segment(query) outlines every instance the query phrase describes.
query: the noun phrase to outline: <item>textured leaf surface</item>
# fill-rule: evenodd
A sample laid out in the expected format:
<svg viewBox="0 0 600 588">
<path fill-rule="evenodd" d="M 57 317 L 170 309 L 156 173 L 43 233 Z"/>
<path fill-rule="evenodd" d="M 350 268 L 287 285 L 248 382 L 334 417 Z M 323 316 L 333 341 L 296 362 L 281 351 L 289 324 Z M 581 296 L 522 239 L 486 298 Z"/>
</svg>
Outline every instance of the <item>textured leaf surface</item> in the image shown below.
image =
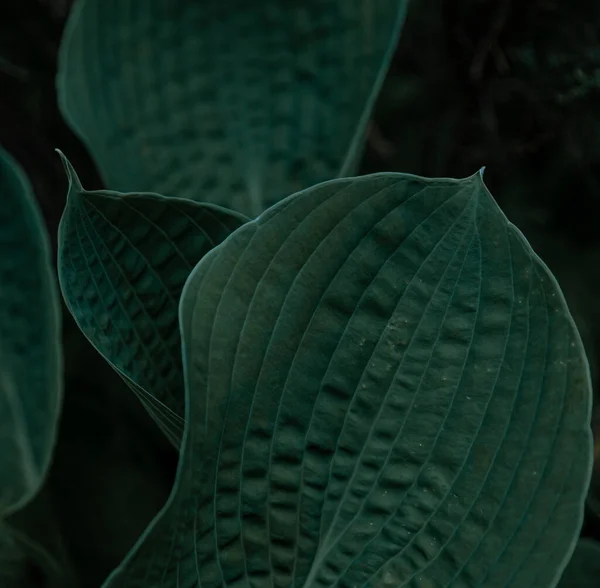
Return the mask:
<svg viewBox="0 0 600 588">
<path fill-rule="evenodd" d="M 62 397 L 62 366 L 59 296 L 51 261 L 48 236 L 29 183 L 22 170 L 9 154 L 0 149 L 0 317 L 0 516 L 7 515 L 24 505 L 37 491 L 43 480 L 50 462 L 55 442 Z"/>
<path fill-rule="evenodd" d="M 84 139 L 109 188 L 124 191 L 142 190 L 195 198 L 233 208 L 254 217 L 270 205 L 293 192 L 349 172 L 362 147 L 362 138 L 371 108 L 386 73 L 408 4 L 407 0 L 310 0 L 286 2 L 279 0 L 217 2 L 174 0 L 80 0 L 71 14 L 60 54 L 58 86 L 60 108 L 72 128 Z"/>
<path fill-rule="evenodd" d="M 600 543 L 587 539 L 583 539 L 578 542 L 572 557 L 567 566 L 556 588 L 598 588 L 600 585 Z"/>
<path fill-rule="evenodd" d="M 187 281 L 180 306 L 188 421 L 176 484 L 169 502 L 119 569 L 109 578 L 108 586 L 115 587 L 340 586 L 546 588 L 556 581 L 581 526 L 584 497 L 590 474 L 592 445 L 589 425 L 591 398 L 589 371 L 581 341 L 555 279 L 518 230 L 504 217 L 478 174 L 465 180 L 427 179 L 401 174 L 379 174 L 360 178 L 331 181 L 285 199 L 205 256 Z"/>
<path fill-rule="evenodd" d="M 68 307 L 83 332 L 93 345 L 123 377 L 174 445 L 180 448 L 184 414 L 184 390 L 178 317 L 178 303 L 184 283 L 193 268 L 206 252 L 225 239 L 248 219 L 242 215 L 214 205 L 146 193 L 124 194 L 108 191 L 85 191 L 68 161 L 62 156 L 70 181 L 67 203 L 59 228 L 59 274 L 62 291 Z"/>
</svg>

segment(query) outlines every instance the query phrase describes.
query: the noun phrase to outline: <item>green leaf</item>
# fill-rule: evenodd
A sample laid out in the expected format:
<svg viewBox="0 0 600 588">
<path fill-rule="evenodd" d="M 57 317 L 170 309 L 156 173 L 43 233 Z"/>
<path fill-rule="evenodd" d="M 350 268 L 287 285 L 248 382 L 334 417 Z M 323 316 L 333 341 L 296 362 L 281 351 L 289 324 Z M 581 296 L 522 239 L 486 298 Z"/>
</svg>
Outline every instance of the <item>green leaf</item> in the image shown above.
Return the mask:
<svg viewBox="0 0 600 588">
<path fill-rule="evenodd" d="M 42 217 L 33 196 L 31 187 L 23 171 L 9 154 L 0 149 L 0 196 L 3 202 L 0 211 L 0 517 L 6 516 L 25 505 L 39 489 L 47 472 L 55 443 L 62 399 L 62 362 L 59 296 L 51 261 L 49 241 Z"/>
<path fill-rule="evenodd" d="M 600 543 L 589 539 L 583 539 L 578 542 L 572 557 L 566 567 L 557 588 L 598 588 L 600 585 Z"/>
<path fill-rule="evenodd" d="M 173 444 L 179 450 L 184 420 L 184 388 L 181 355 L 181 342 L 178 325 L 178 307 L 181 290 L 191 270 L 206 253 L 249 219 L 238 213 L 213 205 L 148 193 L 122 194 L 110 191 L 85 191 L 67 158 L 61 154 L 69 179 L 69 190 L 66 207 L 59 228 L 59 279 L 64 298 L 79 327 L 92 344 L 126 381 Z"/>
<path fill-rule="evenodd" d="M 59 55 L 58 98 L 63 117 L 88 146 L 109 188 L 123 191 L 144 190 L 212 202 L 240 211 L 252 217 L 290 193 L 338 176 L 350 175 L 361 152 L 366 124 L 394 52 L 409 0 L 311 0 L 284 2 L 277 0 L 219 2 L 79 0 L 70 16 Z"/>
<path fill-rule="evenodd" d="M 581 340 L 555 279 L 521 234 L 503 215 L 478 174 L 464 180 L 423 178 L 389 173 L 327 182 L 283 200 L 205 256 L 187 280 L 180 306 L 188 421 L 175 487 L 166 506 L 106 585 L 111 588 L 225 586 L 410 586 L 548 588 L 557 577 L 581 526 L 584 497 L 590 474 L 592 444 L 589 423 L 591 400 L 589 371 Z"/>
</svg>

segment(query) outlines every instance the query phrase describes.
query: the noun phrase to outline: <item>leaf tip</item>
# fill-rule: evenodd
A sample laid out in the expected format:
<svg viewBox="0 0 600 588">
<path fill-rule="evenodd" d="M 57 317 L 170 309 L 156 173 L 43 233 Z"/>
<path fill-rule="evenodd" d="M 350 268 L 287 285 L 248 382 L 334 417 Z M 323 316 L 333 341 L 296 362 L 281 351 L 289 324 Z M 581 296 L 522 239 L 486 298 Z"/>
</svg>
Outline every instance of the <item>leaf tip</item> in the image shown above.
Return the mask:
<svg viewBox="0 0 600 588">
<path fill-rule="evenodd" d="M 83 192 L 84 190 L 79 178 L 72 165 L 64 154 L 60 149 L 56 148 L 55 150 L 58 154 L 60 158 L 64 168 L 68 179 L 69 185 L 69 191 L 74 188 L 77 192 Z"/>
</svg>

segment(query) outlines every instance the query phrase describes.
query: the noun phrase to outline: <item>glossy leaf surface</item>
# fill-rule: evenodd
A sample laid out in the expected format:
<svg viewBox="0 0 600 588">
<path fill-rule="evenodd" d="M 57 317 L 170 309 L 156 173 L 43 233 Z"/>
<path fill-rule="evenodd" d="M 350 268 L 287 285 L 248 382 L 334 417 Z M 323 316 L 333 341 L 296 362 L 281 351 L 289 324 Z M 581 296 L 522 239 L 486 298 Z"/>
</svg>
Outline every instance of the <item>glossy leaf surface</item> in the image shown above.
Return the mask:
<svg viewBox="0 0 600 588">
<path fill-rule="evenodd" d="M 48 235 L 29 182 L 16 161 L 7 153 L 0 149 L 0 314 L 0 517 L 10 514 L 28 502 L 40 487 L 48 469 L 55 443 L 62 398 L 62 363 L 59 295 L 51 260 Z"/>
<path fill-rule="evenodd" d="M 470 588 L 546 588 L 556 582 L 581 527 L 584 497 L 590 477 L 592 444 L 590 427 L 591 390 L 588 365 L 580 339 L 557 282 L 517 228 L 507 221 L 478 174 L 463 180 L 422 178 L 403 174 L 378 174 L 328 182 L 285 199 L 205 256 L 187 281 L 180 304 L 188 421 L 176 483 L 170 501 L 107 583 L 110 588 L 251 586 L 282 587 L 372 586 Z"/>
<path fill-rule="evenodd" d="M 178 324 L 178 303 L 184 283 L 196 263 L 213 247 L 225 239 L 248 219 L 242 215 L 214 205 L 146 193 L 124 194 L 108 191 L 85 191 L 69 162 L 62 156 L 70 181 L 68 200 L 59 228 L 59 274 L 62 291 L 68 307 L 82 331 L 92 344 L 123 377 L 173 444 L 180 447 L 184 418 L 184 389 L 181 356 L 181 341 Z"/>
<path fill-rule="evenodd" d="M 254 217 L 270 205 L 293 192 L 341 175 L 348 175 L 361 152 L 366 123 L 395 48 L 408 4 L 407 0 L 311 0 L 284 2 L 278 0 L 217 2 L 174 0 L 79 0 L 71 14 L 60 53 L 58 87 L 60 108 L 72 128 L 84 139 L 109 188 L 124 191 L 144 190 L 213 202 Z"/>
</svg>

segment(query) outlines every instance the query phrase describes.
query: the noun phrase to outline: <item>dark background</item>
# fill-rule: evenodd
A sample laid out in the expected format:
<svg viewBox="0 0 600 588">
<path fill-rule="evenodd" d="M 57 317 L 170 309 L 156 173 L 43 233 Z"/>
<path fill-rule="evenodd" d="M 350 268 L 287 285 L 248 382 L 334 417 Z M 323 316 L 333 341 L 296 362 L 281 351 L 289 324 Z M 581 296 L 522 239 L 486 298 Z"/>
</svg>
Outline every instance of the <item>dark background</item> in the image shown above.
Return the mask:
<svg viewBox="0 0 600 588">
<path fill-rule="evenodd" d="M 399 171 L 428 176 L 467 177 L 485 164 L 485 182 L 511 221 L 519 227 L 559 280 L 582 335 L 596 384 L 600 357 L 600 129 L 600 3 L 512 0 L 413 0 L 397 51 L 371 121 L 362 172 Z M 64 342 L 66 378 L 65 405 L 54 463 L 41 495 L 12 522 L 27 532 L 73 570 L 81 587 L 97 587 L 116 566 L 166 500 L 172 484 L 177 457 L 133 395 L 81 335 L 64 308 Z M 19 0 L 3 6 L 0 21 L 0 144 L 20 162 L 31 180 L 55 249 L 57 227 L 66 197 L 66 178 L 54 147 L 66 152 L 89 190 L 103 187 L 87 151 L 65 125 L 56 106 L 55 83 L 57 51 L 71 0 Z M 592 482 L 583 534 L 600 539 L 600 472 Z M 33 562 L 28 572 L 27 586 L 45 585 Z M 600 411 L 594 411 L 593 429 L 600 432 Z"/>
</svg>

